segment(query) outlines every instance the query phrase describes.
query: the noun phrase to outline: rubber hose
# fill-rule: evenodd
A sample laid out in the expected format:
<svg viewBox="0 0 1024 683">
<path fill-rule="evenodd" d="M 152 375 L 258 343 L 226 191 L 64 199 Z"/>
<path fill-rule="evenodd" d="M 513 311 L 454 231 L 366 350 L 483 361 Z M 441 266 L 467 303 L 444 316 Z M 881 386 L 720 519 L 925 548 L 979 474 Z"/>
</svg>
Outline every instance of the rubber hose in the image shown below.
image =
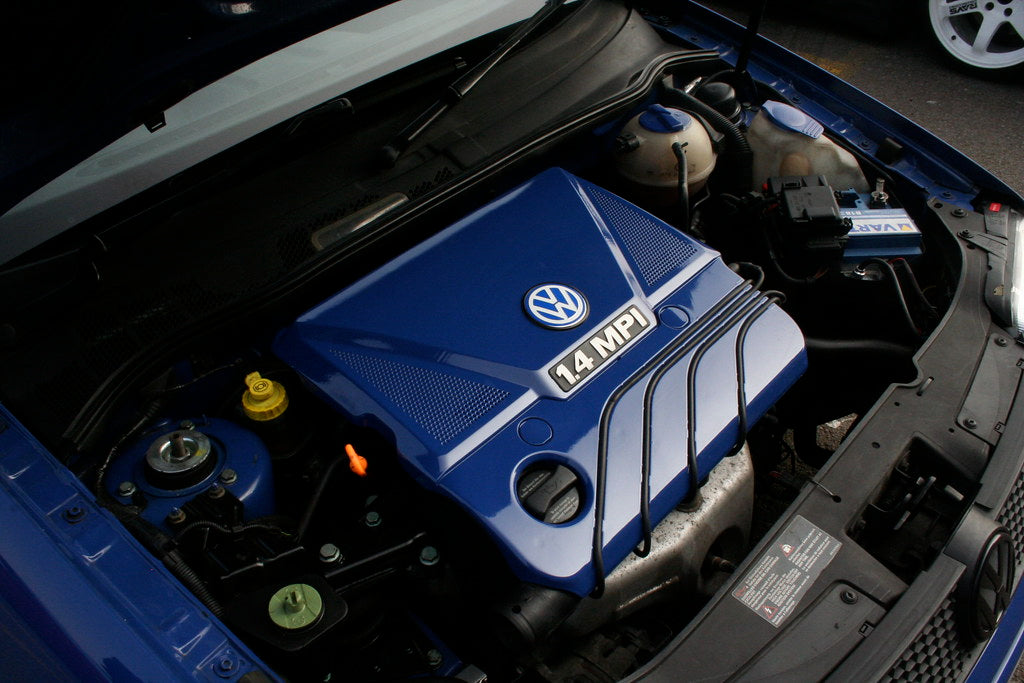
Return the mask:
<svg viewBox="0 0 1024 683">
<path fill-rule="evenodd" d="M 922 330 L 917 324 L 910 311 L 899 278 L 892 265 L 887 261 L 880 258 L 875 257 L 864 260 L 864 264 L 873 264 L 879 266 L 892 284 L 902 316 L 907 324 L 909 330 L 915 337 L 919 337 L 923 336 Z"/>
<path fill-rule="evenodd" d="M 672 150 L 676 158 L 678 165 L 678 187 L 679 197 L 678 202 L 681 215 L 681 227 L 685 232 L 689 232 L 691 220 L 688 187 L 688 172 L 687 161 L 682 143 L 676 142 L 672 146 Z"/>
<path fill-rule="evenodd" d="M 826 339 L 805 337 L 805 345 L 808 351 L 840 353 L 856 352 L 871 353 L 908 358 L 915 352 L 915 348 L 902 344 L 885 340 L 867 339 Z"/>
<path fill-rule="evenodd" d="M 749 191 L 752 187 L 753 162 L 752 149 L 744 134 L 739 128 L 720 113 L 700 100 L 679 89 L 665 86 L 664 103 L 694 112 L 708 121 L 715 130 L 724 135 L 727 141 L 728 152 L 740 162 L 741 167 L 736 170 L 740 175 L 736 187 L 742 191 Z"/>
<path fill-rule="evenodd" d="M 296 531 L 296 539 L 301 542 L 312 520 L 313 515 L 332 475 L 342 461 L 339 457 L 329 463 L 325 471 L 321 476 L 316 489 L 310 498 Z"/>
</svg>

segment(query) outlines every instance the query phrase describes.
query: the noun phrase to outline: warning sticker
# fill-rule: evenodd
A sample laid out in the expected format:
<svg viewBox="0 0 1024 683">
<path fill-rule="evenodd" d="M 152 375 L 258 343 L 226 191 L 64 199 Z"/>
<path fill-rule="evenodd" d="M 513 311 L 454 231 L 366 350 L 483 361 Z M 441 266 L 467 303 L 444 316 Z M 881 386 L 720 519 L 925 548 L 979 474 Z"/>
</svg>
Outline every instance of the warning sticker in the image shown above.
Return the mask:
<svg viewBox="0 0 1024 683">
<path fill-rule="evenodd" d="M 842 546 L 841 542 L 801 516 L 796 516 L 793 520 L 743 578 L 740 586 L 731 595 L 776 627 L 780 626 L 795 609 L 814 581 L 829 564 Z"/>
</svg>

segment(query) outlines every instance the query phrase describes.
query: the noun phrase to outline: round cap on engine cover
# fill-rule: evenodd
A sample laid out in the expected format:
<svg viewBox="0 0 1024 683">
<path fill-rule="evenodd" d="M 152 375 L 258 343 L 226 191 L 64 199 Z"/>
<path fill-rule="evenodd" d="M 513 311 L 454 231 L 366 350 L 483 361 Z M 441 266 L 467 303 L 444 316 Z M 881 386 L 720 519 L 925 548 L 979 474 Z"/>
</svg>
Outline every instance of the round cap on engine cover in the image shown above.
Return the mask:
<svg viewBox="0 0 1024 683">
<path fill-rule="evenodd" d="M 530 515 L 539 520 L 551 524 L 563 524 L 573 520 L 581 510 L 584 496 L 582 482 L 579 476 L 566 466 L 552 461 L 542 461 L 531 466 L 519 479 L 516 486 L 518 500 Z"/>
<path fill-rule="evenodd" d="M 242 405 L 246 416 L 253 420 L 263 422 L 272 420 L 282 415 L 288 407 L 288 398 L 285 388 L 280 383 L 261 377 L 260 372 L 253 372 L 245 376 L 245 382 L 248 388 L 242 397 Z"/>
</svg>

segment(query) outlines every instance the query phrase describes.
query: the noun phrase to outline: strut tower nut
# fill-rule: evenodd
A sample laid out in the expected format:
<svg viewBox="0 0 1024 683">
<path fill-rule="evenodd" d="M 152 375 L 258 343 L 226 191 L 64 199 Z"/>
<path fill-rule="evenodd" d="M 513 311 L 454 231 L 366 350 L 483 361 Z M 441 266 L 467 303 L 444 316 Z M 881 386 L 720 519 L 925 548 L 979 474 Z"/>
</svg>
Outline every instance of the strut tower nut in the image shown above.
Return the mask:
<svg viewBox="0 0 1024 683">
<path fill-rule="evenodd" d="M 206 435 L 198 431 L 181 429 L 162 435 L 153 441 L 146 453 L 144 474 L 148 483 L 161 489 L 176 490 L 189 487 L 198 484 L 211 474 L 216 465 L 217 459 L 213 453 L 211 441 Z"/>
</svg>

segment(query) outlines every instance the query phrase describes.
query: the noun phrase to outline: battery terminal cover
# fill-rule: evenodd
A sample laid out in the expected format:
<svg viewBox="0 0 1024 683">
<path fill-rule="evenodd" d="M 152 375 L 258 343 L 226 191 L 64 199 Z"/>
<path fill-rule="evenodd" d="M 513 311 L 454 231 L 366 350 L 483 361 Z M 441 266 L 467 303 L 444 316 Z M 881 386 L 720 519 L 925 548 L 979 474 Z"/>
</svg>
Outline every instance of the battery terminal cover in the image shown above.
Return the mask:
<svg viewBox="0 0 1024 683">
<path fill-rule="evenodd" d="M 246 416 L 254 421 L 265 422 L 282 416 L 288 407 L 288 395 L 283 385 L 278 382 L 262 377 L 259 372 L 253 372 L 244 377 L 247 388 L 242 397 L 242 406 Z"/>
</svg>

